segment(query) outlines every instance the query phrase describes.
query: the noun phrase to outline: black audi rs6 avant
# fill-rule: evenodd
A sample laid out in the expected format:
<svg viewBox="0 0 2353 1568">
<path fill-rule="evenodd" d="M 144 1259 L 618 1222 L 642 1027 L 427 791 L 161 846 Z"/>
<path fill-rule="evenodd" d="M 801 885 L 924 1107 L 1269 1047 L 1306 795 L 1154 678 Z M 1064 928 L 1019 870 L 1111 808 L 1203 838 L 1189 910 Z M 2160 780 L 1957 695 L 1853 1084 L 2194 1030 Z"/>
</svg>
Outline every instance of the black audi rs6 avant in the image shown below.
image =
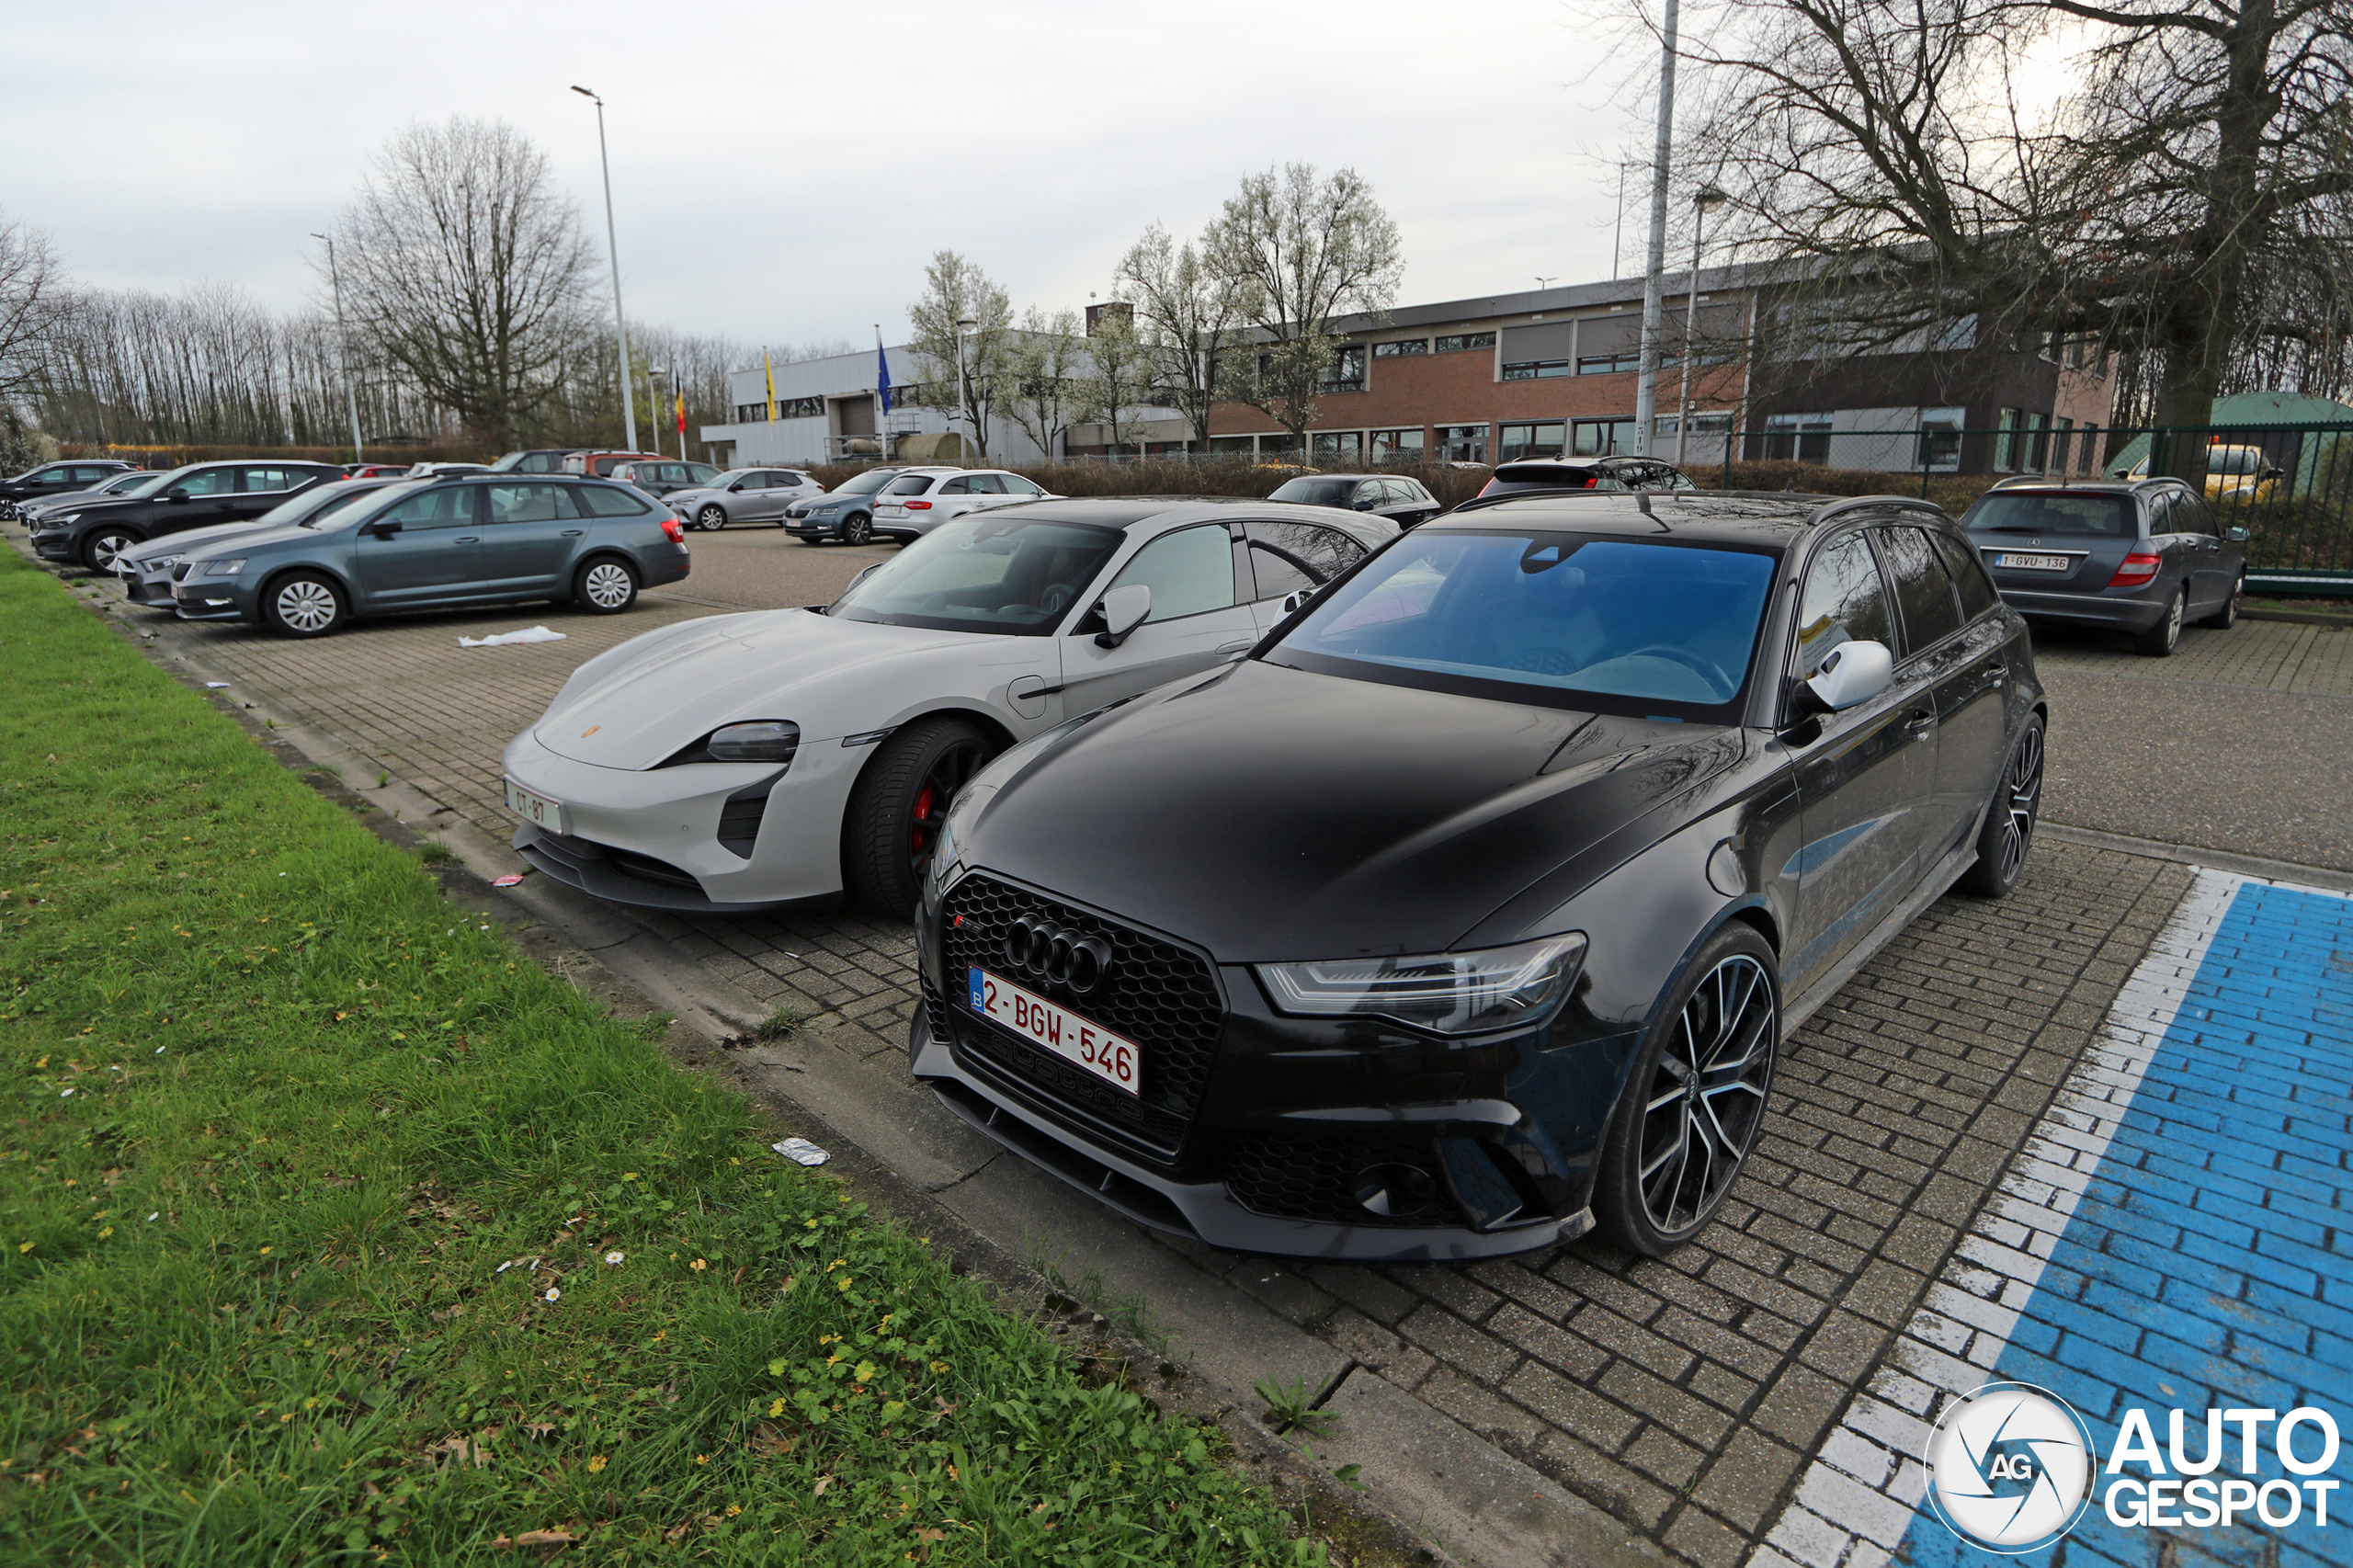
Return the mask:
<svg viewBox="0 0 2353 1568">
<path fill-rule="evenodd" d="M 1236 1250 L 1365 1260 L 1468 1259 L 1543 1246 L 1588 1231 L 1654 1256 L 1689 1239 L 1717 1210 L 1759 1138 L 1784 1038 L 1887 940 L 1949 886 L 1999 897 L 2018 879 L 2040 803 L 2046 710 L 2024 621 L 2000 601 L 1973 546 L 1945 514 L 1915 500 L 1688 493 L 1502 496 L 1424 525 L 1325 585 L 1238 662 L 1063 724 L 998 756 L 958 798 L 932 862 L 917 917 L 924 1001 L 909 1040 L 913 1069 L 956 1114 L 1134 1220 Z"/>
</svg>

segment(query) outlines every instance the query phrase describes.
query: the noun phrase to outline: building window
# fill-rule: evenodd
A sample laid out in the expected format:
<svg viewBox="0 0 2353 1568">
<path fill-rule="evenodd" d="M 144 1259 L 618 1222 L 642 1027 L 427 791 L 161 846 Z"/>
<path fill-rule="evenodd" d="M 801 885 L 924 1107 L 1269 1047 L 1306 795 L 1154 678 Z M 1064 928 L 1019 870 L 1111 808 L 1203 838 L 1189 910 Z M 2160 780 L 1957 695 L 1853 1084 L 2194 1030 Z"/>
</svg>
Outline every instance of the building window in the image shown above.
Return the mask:
<svg viewBox="0 0 2353 1568">
<path fill-rule="evenodd" d="M 2082 427 L 2080 441 L 2079 472 L 2088 475 L 2097 472 L 2098 460 L 2097 445 L 2099 427 L 2096 423 L 2087 421 Z"/>
<path fill-rule="evenodd" d="M 1679 462 L 1698 460 L 1722 461 L 1725 457 L 1732 426 L 1732 415 L 1727 412 L 1694 412 L 1690 416 L 1689 440 L 1680 440 L 1681 420 L 1679 415 L 1662 415 L 1655 418 L 1652 455 L 1665 455 L 1669 442 L 1674 443 L 1674 460 Z"/>
<path fill-rule="evenodd" d="M 2027 451 L 2022 466 L 2025 472 L 2039 473 L 2049 472 L 2050 416 L 2039 412 L 2029 416 Z"/>
<path fill-rule="evenodd" d="M 1773 415 L 1765 421 L 1764 458 L 1768 459 L 1826 464 L 1830 459 L 1832 415 L 1826 413 Z"/>
<path fill-rule="evenodd" d="M 1922 409 L 1915 466 L 1931 471 L 1957 472 L 1960 466 L 1961 432 L 1965 426 L 1966 411 L 1961 408 Z"/>
<path fill-rule="evenodd" d="M 1209 449 L 1212 455 L 1235 455 L 1246 457 L 1253 454 L 1256 437 L 1252 436 L 1225 436 L 1210 437 Z"/>
<path fill-rule="evenodd" d="M 2063 473 L 2072 466 L 2074 436 L 2072 419 L 2053 418 L 2052 426 L 2052 439 L 2047 466 L 2043 472 Z"/>
<path fill-rule="evenodd" d="M 1326 460 L 1338 460 L 1354 464 L 1361 461 L 1364 446 L 1363 433 L 1356 431 L 1313 433 L 1313 460 L 1320 463 Z"/>
<path fill-rule="evenodd" d="M 824 417 L 825 413 L 825 400 L 822 395 L 779 400 L 778 417 L 781 419 Z M 894 407 L 897 403 L 901 389 L 893 388 Z"/>
<path fill-rule="evenodd" d="M 1258 455 L 1262 458 L 1275 458 L 1295 460 L 1301 454 L 1301 444 L 1299 438 L 1287 433 L 1278 433 L 1258 436 Z"/>
<path fill-rule="evenodd" d="M 1503 367 L 1502 379 L 1506 381 L 1526 381 L 1568 376 L 1572 371 L 1568 359 L 1554 359 L 1508 364 Z"/>
<path fill-rule="evenodd" d="M 1437 336 L 1435 341 L 1437 352 L 1443 353 L 1494 348 L 1496 342 L 1495 332 L 1484 332 Z"/>
<path fill-rule="evenodd" d="M 1639 369 L 1639 349 L 1630 349 L 1618 353 L 1579 357 L 1576 362 L 1576 374 L 1584 375 L 1631 372 Z"/>
<path fill-rule="evenodd" d="M 1358 392 L 1366 389 L 1366 350 L 1363 345 L 1349 345 L 1339 349 L 1327 378 L 1319 382 L 1317 392 L 1324 394 Z"/>
<path fill-rule="evenodd" d="M 1631 453 L 1638 426 L 1632 419 L 1616 420 L 1581 420 L 1574 422 L 1572 453 L 1580 457 L 1598 457 Z"/>
<path fill-rule="evenodd" d="M 1436 435 L 1440 460 L 1484 464 L 1488 460 L 1489 426 L 1484 424 L 1436 426 Z"/>
<path fill-rule="evenodd" d="M 1416 428 L 1374 431 L 1370 437 L 1371 460 L 1376 463 L 1420 462 L 1425 458 L 1425 430 Z"/>
<path fill-rule="evenodd" d="M 769 405 L 764 403 L 735 405 L 735 423 L 740 424 L 767 422 Z"/>
<path fill-rule="evenodd" d="M 1392 341 L 1375 344 L 1372 350 L 1374 358 L 1390 358 L 1426 355 L 1429 352 L 1429 340 L 1426 338 Z"/>
<path fill-rule="evenodd" d="M 1978 315 L 1973 312 L 1949 320 L 1937 329 L 1930 347 L 1935 351 L 1964 351 L 1975 347 L 1977 339 Z"/>
<path fill-rule="evenodd" d="M 1498 460 L 1504 462 L 1543 458 L 1557 458 L 1563 455 L 1565 428 L 1563 421 L 1503 423 L 1498 427 Z"/>
</svg>

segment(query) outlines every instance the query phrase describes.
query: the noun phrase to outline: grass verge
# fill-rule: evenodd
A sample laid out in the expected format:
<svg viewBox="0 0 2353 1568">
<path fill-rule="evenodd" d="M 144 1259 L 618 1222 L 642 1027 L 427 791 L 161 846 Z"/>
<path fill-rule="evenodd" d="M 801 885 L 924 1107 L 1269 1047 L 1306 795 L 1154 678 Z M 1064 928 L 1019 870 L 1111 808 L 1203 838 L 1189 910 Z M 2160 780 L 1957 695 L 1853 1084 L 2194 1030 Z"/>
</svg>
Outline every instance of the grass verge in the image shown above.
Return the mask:
<svg viewBox="0 0 2353 1568">
<path fill-rule="evenodd" d="M 744 1100 L 668 1062 L 653 1028 L 613 1021 L 447 901 L 415 862 L 365 833 L 15 557 L 0 551 L 0 1099 L 9 1124 L 0 1145 L 0 1559 L 52 1563 L 504 1561 L 551 1548 L 600 1561 L 1153 1564 L 1323 1562 L 1325 1551 L 1224 1468 L 1215 1430 L 1157 1416 L 1130 1391 L 1086 1383 L 1072 1362 L 832 1182 L 767 1153 Z"/>
</svg>

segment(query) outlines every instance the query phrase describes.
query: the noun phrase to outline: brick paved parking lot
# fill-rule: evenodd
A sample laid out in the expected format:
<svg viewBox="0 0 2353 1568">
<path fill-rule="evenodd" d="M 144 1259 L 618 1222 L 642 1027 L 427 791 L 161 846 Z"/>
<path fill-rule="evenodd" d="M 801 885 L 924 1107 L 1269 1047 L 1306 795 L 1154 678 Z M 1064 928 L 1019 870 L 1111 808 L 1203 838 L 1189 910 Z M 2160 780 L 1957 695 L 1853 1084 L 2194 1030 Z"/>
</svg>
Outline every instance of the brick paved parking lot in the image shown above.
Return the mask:
<svg viewBox="0 0 2353 1568">
<path fill-rule="evenodd" d="M 1785 1558 L 1871 1568 L 1902 1544 L 1918 1487 L 1829 1462 L 1882 1392 L 1900 1386 L 1928 1316 L 1950 1305 L 1972 1254 L 2016 1193 L 2020 1165 L 2070 1076 L 2106 1061 L 2102 1025 L 2204 872 L 2116 849 L 2044 840 L 2009 901 L 1942 900 L 1790 1040 L 1766 1140 L 1719 1222 L 1670 1260 L 1632 1260 L 1589 1243 L 1474 1267 L 1338 1268 L 1234 1256 L 1155 1237 L 1148 1244 L 1290 1320 L 1389 1386 L 1425 1403 L 1619 1520 L 1630 1534 L 1703 1568 L 1733 1568 L 1770 1535 Z M 314 644 L 129 616 L 185 667 L 335 735 L 503 842 L 511 829 L 498 803 L 497 755 L 582 658 L 630 634 L 756 599 L 771 538 L 696 535 L 697 571 L 727 557 L 730 604 L 652 593 L 632 615 L 601 619 L 558 609 L 417 619 L 370 626 Z M 2245 710 L 2250 689 L 2353 715 L 2347 633 L 2249 622 L 2228 634 L 2195 633 L 2174 662 L 2134 660 L 2090 642 L 2052 645 L 2053 815 L 2128 809 L 2142 738 L 2111 731 L 2099 693 L 2127 686 L 2177 713 Z M 914 997 L 906 930 L 852 918 L 720 920 L 627 914 L 675 967 L 808 1019 L 801 1048 L 844 1051 L 907 1087 L 895 1062 Z M 2234 849 L 2300 843 L 2278 779 L 2256 778 Z M 541 621 L 568 634 L 562 643 L 460 651 L 457 637 Z M 2056 1324 L 2005 1339 L 2021 1356 L 2059 1356 L 2095 1331 Z M 2280 1159 L 2336 1160 L 2320 1203 L 2345 1203 L 2342 1141 Z M 1814 1496 L 1876 1496 L 1876 1537 Z M 1082 1268 L 1097 1234 L 1133 1247 L 1139 1233 L 1103 1216 L 1099 1232 L 1070 1238 Z M 867 552 L 824 551 L 791 570 L 850 575 Z M 2165 1080 L 2185 1105 L 2197 1058 L 2175 1055 Z M 2343 1009 L 2292 1028 L 2346 1033 Z M 2299 1219 L 2332 1237 L 2333 1211 Z M 816 597 L 800 581 L 770 603 Z M 2193 1126 L 2238 1137 L 2226 1118 Z"/>
</svg>

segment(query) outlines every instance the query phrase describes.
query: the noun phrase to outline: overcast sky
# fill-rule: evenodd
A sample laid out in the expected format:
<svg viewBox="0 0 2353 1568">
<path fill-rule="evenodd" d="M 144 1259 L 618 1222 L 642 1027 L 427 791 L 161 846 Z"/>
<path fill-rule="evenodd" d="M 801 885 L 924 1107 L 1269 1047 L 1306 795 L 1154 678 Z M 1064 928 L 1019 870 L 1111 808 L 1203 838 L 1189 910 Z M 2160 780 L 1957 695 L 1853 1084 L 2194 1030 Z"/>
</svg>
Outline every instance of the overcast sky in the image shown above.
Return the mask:
<svg viewBox="0 0 2353 1568">
<path fill-rule="evenodd" d="M 1619 148 L 1647 143 L 1647 51 L 1597 37 L 1589 9 L 1560 0 L 1484 0 L 1451 6 L 1379 0 L 1204 0 L 1157 6 L 1022 0 L 666 6 L 414 0 L 401 7 L 145 0 L 0 1 L 10 84 L 0 119 L 0 210 L 50 232 L 80 280 L 169 290 L 199 279 L 236 283 L 273 307 L 298 306 L 314 287 L 306 259 L 375 150 L 408 121 L 463 115 L 507 120 L 543 147 L 602 246 L 595 108 L 568 87 L 586 85 L 605 96 L 625 299 L 631 317 L 760 345 L 900 335 L 930 253 L 961 250 L 1028 305 L 1082 307 L 1147 222 L 1196 233 L 1245 173 L 1290 159 L 1358 169 L 1402 227 L 1407 265 L 1401 304 L 1608 277 Z M 1630 210 L 1623 271 L 1634 269 L 1640 213 Z"/>
</svg>

